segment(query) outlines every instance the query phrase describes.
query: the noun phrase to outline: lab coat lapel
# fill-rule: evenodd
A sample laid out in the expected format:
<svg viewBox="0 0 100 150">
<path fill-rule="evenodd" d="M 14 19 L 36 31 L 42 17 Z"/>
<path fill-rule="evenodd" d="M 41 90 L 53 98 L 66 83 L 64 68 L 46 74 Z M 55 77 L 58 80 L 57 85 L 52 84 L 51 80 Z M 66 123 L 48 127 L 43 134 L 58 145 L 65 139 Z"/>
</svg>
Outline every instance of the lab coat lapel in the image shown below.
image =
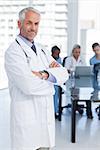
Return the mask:
<svg viewBox="0 0 100 150">
<path fill-rule="evenodd" d="M 36 57 L 36 55 L 34 51 L 22 40 L 18 35 L 17 38 L 16 38 L 19 43 L 21 47 L 26 53 L 29 57 L 33 55 Z"/>
<path fill-rule="evenodd" d="M 39 71 L 47 68 L 45 67 L 50 65 L 48 63 L 46 60 L 46 56 L 44 56 L 44 54 L 41 50 L 41 46 L 40 45 L 36 43 L 37 54 L 36 56 L 35 52 L 22 40 L 18 35 L 17 40 L 21 47 L 25 52 L 30 59 L 29 65 L 31 70 L 34 71 L 32 70 L 37 71 Z"/>
<path fill-rule="evenodd" d="M 32 70 L 37 71 L 39 70 L 38 65 L 39 64 L 37 55 L 35 53 L 23 40 L 19 37 L 17 37 L 17 41 L 18 41 L 20 45 L 22 50 L 26 53 L 29 59 L 29 63 L 28 64 L 31 70 L 34 71 Z M 27 58 L 26 57 L 26 59 L 27 59 Z"/>
</svg>

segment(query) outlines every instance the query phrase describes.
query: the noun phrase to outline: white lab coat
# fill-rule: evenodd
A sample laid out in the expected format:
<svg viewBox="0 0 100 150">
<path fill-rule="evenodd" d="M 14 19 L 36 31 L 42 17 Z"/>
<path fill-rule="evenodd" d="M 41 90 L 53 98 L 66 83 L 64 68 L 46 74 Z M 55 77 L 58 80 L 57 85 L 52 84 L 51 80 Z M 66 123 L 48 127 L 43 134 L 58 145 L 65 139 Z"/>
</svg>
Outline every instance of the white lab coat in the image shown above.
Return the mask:
<svg viewBox="0 0 100 150">
<path fill-rule="evenodd" d="M 66 58 L 65 63 L 65 67 L 69 70 L 75 71 L 76 66 L 80 66 L 85 65 L 85 64 L 80 57 L 79 57 L 77 61 L 76 60 L 73 56 L 70 56 Z"/>
<path fill-rule="evenodd" d="M 5 54 L 5 68 L 8 76 L 9 84 L 9 89 L 11 97 L 11 133 L 12 149 L 15 150 L 33 150 L 37 149 L 41 147 L 53 147 L 55 144 L 55 125 L 53 100 L 54 88 L 52 83 L 48 81 L 40 79 L 40 78 L 32 74 L 31 70 L 39 71 L 44 69 L 49 71 L 56 77 L 59 84 L 61 84 L 65 82 L 68 78 L 68 73 L 67 73 L 65 68 L 61 67 L 56 68 L 52 69 L 49 68 L 49 64 L 54 60 L 49 54 L 40 44 L 36 44 L 37 53 L 37 57 L 36 55 L 28 45 L 19 37 L 17 37 L 17 41 L 21 44 L 19 45 L 15 40 L 7 50 Z M 26 57 L 25 53 L 26 53 L 28 57 Z"/>
</svg>

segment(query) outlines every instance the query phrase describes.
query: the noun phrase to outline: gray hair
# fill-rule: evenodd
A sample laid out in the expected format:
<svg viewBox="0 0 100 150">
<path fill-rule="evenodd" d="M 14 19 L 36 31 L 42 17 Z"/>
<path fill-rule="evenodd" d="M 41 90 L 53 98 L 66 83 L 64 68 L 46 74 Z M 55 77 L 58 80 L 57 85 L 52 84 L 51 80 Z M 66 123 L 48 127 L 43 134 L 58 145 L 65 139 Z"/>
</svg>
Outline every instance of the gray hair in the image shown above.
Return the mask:
<svg viewBox="0 0 100 150">
<path fill-rule="evenodd" d="M 23 9 L 19 12 L 19 20 L 22 21 L 25 19 L 25 15 L 28 11 L 32 11 L 32 12 L 40 15 L 40 12 L 32 7 L 28 7 Z"/>
<path fill-rule="evenodd" d="M 75 44 L 72 49 L 72 54 L 74 51 L 74 50 L 78 48 L 79 49 L 82 47 L 78 44 Z"/>
</svg>

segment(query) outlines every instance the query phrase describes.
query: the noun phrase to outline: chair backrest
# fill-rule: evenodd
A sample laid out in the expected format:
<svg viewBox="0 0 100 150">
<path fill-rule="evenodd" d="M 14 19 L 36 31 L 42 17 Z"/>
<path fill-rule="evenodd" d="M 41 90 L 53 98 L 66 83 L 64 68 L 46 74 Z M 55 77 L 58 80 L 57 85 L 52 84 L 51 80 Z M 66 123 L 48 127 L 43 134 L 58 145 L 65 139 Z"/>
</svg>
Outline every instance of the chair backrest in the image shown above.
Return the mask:
<svg viewBox="0 0 100 150">
<path fill-rule="evenodd" d="M 93 67 L 94 73 L 99 71 L 100 69 L 100 63 L 96 63 L 98 64 L 94 64 L 94 69 Z"/>
<path fill-rule="evenodd" d="M 97 63 L 96 65 L 95 63 L 93 69 L 94 75 L 96 78 L 97 80 L 97 76 L 99 69 L 100 71 L 100 63 Z"/>
<path fill-rule="evenodd" d="M 67 56 L 63 58 L 62 66 L 65 67 L 65 63 L 66 59 L 68 56 Z"/>
<path fill-rule="evenodd" d="M 93 71 L 94 72 L 93 85 L 94 89 L 99 89 L 97 80 L 98 72 L 100 69 L 100 63 L 96 63 L 98 64 L 94 64 Z"/>
</svg>

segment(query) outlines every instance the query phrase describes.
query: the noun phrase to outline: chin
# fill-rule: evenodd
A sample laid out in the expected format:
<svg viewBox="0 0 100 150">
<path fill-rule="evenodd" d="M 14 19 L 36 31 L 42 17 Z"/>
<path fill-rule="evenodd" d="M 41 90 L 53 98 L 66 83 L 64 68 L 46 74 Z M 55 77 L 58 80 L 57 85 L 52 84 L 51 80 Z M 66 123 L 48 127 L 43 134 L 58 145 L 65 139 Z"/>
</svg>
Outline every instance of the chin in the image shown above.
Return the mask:
<svg viewBox="0 0 100 150">
<path fill-rule="evenodd" d="M 33 36 L 29 38 L 30 41 L 34 41 L 33 40 L 35 36 Z"/>
<path fill-rule="evenodd" d="M 35 37 L 31 38 L 28 38 L 29 41 L 32 42 L 34 38 Z"/>
</svg>

